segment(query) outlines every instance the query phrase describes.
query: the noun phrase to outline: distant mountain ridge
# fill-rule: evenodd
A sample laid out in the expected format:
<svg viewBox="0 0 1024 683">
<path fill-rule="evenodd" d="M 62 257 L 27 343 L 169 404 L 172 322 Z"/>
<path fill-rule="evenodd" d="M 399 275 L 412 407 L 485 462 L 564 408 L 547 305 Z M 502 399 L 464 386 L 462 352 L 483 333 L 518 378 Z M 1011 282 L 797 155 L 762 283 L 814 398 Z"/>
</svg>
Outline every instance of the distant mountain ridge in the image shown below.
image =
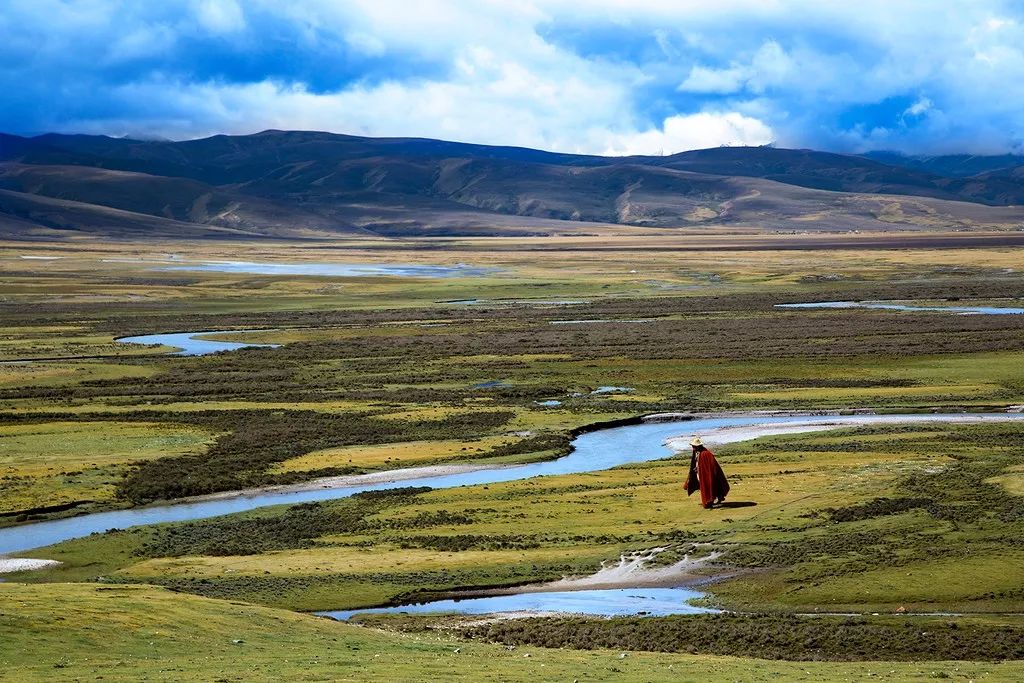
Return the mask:
<svg viewBox="0 0 1024 683">
<path fill-rule="evenodd" d="M 368 234 L 398 237 L 429 235 L 537 235 L 570 234 L 616 225 L 658 229 L 710 226 L 806 232 L 893 229 L 1014 229 L 1024 224 L 1024 166 L 1018 157 L 972 157 L 894 158 L 888 153 L 859 156 L 768 147 L 722 147 L 664 156 L 601 157 L 413 138 L 370 138 L 319 132 L 270 130 L 252 135 L 212 137 L 181 142 L 54 134 L 29 138 L 0 134 L 0 234 L 12 237 L 90 234 L 111 236 L 303 237 Z"/>
<path fill-rule="evenodd" d="M 967 177 L 1016 168 L 1024 167 L 1024 155 L 1011 154 L 993 155 L 971 155 L 963 154 L 934 156 L 906 155 L 895 152 L 876 151 L 867 153 L 863 156 L 889 165 L 920 169 L 934 174 L 952 177 Z"/>
</svg>

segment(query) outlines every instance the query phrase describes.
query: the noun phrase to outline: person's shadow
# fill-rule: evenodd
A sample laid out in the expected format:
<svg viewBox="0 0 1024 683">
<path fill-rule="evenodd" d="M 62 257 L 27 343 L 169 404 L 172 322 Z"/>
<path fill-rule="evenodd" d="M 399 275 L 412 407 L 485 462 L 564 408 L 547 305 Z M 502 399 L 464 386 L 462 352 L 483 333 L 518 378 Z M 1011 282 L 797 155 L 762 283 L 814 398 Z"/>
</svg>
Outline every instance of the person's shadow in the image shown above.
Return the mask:
<svg viewBox="0 0 1024 683">
<path fill-rule="evenodd" d="M 755 506 L 758 504 L 756 502 L 748 501 L 733 501 L 731 502 L 724 502 L 717 505 L 714 507 L 725 508 L 741 508 Z"/>
</svg>

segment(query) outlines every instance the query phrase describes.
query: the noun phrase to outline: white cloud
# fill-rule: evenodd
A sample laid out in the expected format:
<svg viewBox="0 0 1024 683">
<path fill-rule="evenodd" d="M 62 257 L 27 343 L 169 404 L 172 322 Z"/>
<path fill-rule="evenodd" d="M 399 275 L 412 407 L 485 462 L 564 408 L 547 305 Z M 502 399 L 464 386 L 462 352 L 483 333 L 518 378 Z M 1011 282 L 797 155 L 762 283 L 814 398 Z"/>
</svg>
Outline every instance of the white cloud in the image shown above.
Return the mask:
<svg viewBox="0 0 1024 683">
<path fill-rule="evenodd" d="M 745 86 L 750 74 L 749 69 L 736 65 L 723 69 L 718 69 L 695 65 L 691 70 L 685 81 L 678 86 L 678 90 L 685 92 L 713 94 L 731 94 L 742 90 Z"/>
<path fill-rule="evenodd" d="M 195 5 L 196 17 L 200 26 L 211 33 L 220 34 L 232 33 L 242 30 L 246 24 L 242 9 L 235 0 L 198 0 Z"/>
<path fill-rule="evenodd" d="M 13 94 L 0 111 L 0 128 L 25 131 L 51 128 L 115 133 L 124 128 L 184 138 L 216 132 L 249 132 L 264 127 L 311 127 L 364 134 L 421 135 L 589 152 L 758 143 L 774 138 L 781 144 L 851 150 L 882 143 L 909 151 L 929 151 L 944 146 L 984 152 L 1017 145 L 1024 126 L 1024 8 L 999 0 L 947 0 L 937 12 L 933 0 L 863 0 L 857 4 L 803 0 L 517 0 L 160 0 L 1 0 L 0 87 Z M 221 59 L 232 47 L 254 53 L 253 59 Z M 287 65 L 253 74 L 255 64 Z M 375 71 L 362 79 L 357 69 L 369 62 Z M 892 102 L 912 102 L 893 110 Z"/>
<path fill-rule="evenodd" d="M 921 97 L 910 106 L 903 111 L 903 116 L 917 117 L 926 113 L 932 109 L 933 103 L 928 97 Z"/>
<path fill-rule="evenodd" d="M 660 129 L 653 129 L 641 132 L 613 135 L 608 146 L 602 153 L 608 155 L 648 155 L 671 154 L 687 150 L 724 146 L 758 146 L 770 143 L 775 139 L 771 128 L 761 121 L 735 112 L 704 112 L 690 115 L 676 115 L 665 119 Z"/>
<path fill-rule="evenodd" d="M 582 82 L 539 82 L 514 68 L 497 65 L 506 71 L 489 87 L 480 88 L 473 83 L 426 83 L 410 86 L 394 82 L 332 94 L 315 94 L 302 87 L 269 82 L 241 86 L 205 85 L 174 90 L 165 83 L 130 86 L 117 94 L 128 102 L 143 99 L 165 116 L 149 131 L 129 120 L 81 121 L 72 125 L 77 130 L 140 134 L 170 131 L 173 138 L 221 132 L 247 133 L 266 128 L 330 130 L 370 136 L 419 136 L 471 142 L 513 145 L 576 153 L 620 155 L 673 153 L 685 150 L 726 145 L 763 145 L 775 139 L 770 127 L 758 119 L 735 112 L 705 112 L 667 117 L 659 127 L 622 126 L 617 123 L 630 117 L 629 103 L 621 94 L 605 93 Z M 209 130 L 195 131 L 192 116 L 208 122 Z"/>
<path fill-rule="evenodd" d="M 677 88 L 681 92 L 708 94 L 733 94 L 746 89 L 756 93 L 760 93 L 773 86 L 785 84 L 796 70 L 793 59 L 775 40 L 768 40 L 751 57 L 748 63 L 734 61 L 726 68 L 716 68 L 699 65 L 693 66 L 688 76 Z"/>
<path fill-rule="evenodd" d="M 113 64 L 156 55 L 167 52 L 176 43 L 176 37 L 173 31 L 166 25 L 142 26 L 132 31 L 127 32 L 117 38 L 110 46 L 105 58 L 104 63 Z"/>
</svg>

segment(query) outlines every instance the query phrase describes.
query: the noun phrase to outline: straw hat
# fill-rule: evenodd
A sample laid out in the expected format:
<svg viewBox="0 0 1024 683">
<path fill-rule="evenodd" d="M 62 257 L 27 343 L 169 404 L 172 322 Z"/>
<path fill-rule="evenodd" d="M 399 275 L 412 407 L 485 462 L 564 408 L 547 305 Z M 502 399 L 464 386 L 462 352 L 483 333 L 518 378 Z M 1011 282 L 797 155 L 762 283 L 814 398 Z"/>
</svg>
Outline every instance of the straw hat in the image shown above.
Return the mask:
<svg viewBox="0 0 1024 683">
<path fill-rule="evenodd" d="M 696 446 L 700 446 L 704 445 L 700 437 L 695 435 L 696 436 L 693 436 L 690 442 L 690 445 L 695 447 Z"/>
</svg>

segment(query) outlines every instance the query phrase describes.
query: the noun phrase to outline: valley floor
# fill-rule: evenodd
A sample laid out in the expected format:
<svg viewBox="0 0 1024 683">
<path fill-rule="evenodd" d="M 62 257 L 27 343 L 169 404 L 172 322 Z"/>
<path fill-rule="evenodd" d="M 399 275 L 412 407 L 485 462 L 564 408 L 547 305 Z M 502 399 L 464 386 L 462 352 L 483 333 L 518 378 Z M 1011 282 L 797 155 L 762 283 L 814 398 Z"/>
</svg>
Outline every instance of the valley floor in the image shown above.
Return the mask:
<svg viewBox="0 0 1024 683">
<path fill-rule="evenodd" d="M 781 238 L 712 235 L 679 239 L 620 237 L 591 245 L 582 237 L 548 240 L 418 240 L 346 244 L 6 243 L 0 264 L 0 527 L 268 486 L 291 487 L 408 467 L 459 468 L 542 461 L 564 455 L 578 430 L 599 422 L 661 412 L 781 410 L 1002 411 L 1024 404 L 1024 317 L 867 309 L 785 309 L 784 303 L 863 300 L 1020 307 L 1024 294 L 1024 260 L 1018 247 L 948 235 L 949 243 L 903 238 L 848 236 L 789 250 Z M 213 680 L 416 680 L 431 676 L 470 680 L 687 680 L 692 678 L 830 680 L 849 678 L 1019 680 L 1024 632 L 1024 423 L 863 425 L 714 445 L 733 485 L 732 507 L 706 511 L 680 493 L 688 458 L 673 458 L 557 477 L 264 508 L 222 518 L 134 528 L 73 540 L 18 555 L 62 564 L 4 576 L 0 594 L 0 667 L 14 680 Z M 362 628 L 301 613 L 392 604 L 468 588 L 489 589 L 591 574 L 605 562 L 656 547 L 655 567 L 718 552 L 707 572 L 733 574 L 707 587 L 707 604 L 756 615 L 733 623 L 688 616 L 658 621 L 519 620 L 481 629 L 454 621 L 378 616 Z M 482 268 L 456 277 L 330 276 L 166 268 L 214 261 L 403 264 Z M 168 356 L 173 349 L 118 343 L 120 336 L 200 330 L 236 331 L 215 338 L 279 345 L 200 356 Z M 840 640 L 790 637 L 804 612 L 858 613 Z M 734 640 L 697 638 L 691 630 L 705 624 Z M 894 617 L 901 612 L 953 612 L 964 617 Z"/>
</svg>

